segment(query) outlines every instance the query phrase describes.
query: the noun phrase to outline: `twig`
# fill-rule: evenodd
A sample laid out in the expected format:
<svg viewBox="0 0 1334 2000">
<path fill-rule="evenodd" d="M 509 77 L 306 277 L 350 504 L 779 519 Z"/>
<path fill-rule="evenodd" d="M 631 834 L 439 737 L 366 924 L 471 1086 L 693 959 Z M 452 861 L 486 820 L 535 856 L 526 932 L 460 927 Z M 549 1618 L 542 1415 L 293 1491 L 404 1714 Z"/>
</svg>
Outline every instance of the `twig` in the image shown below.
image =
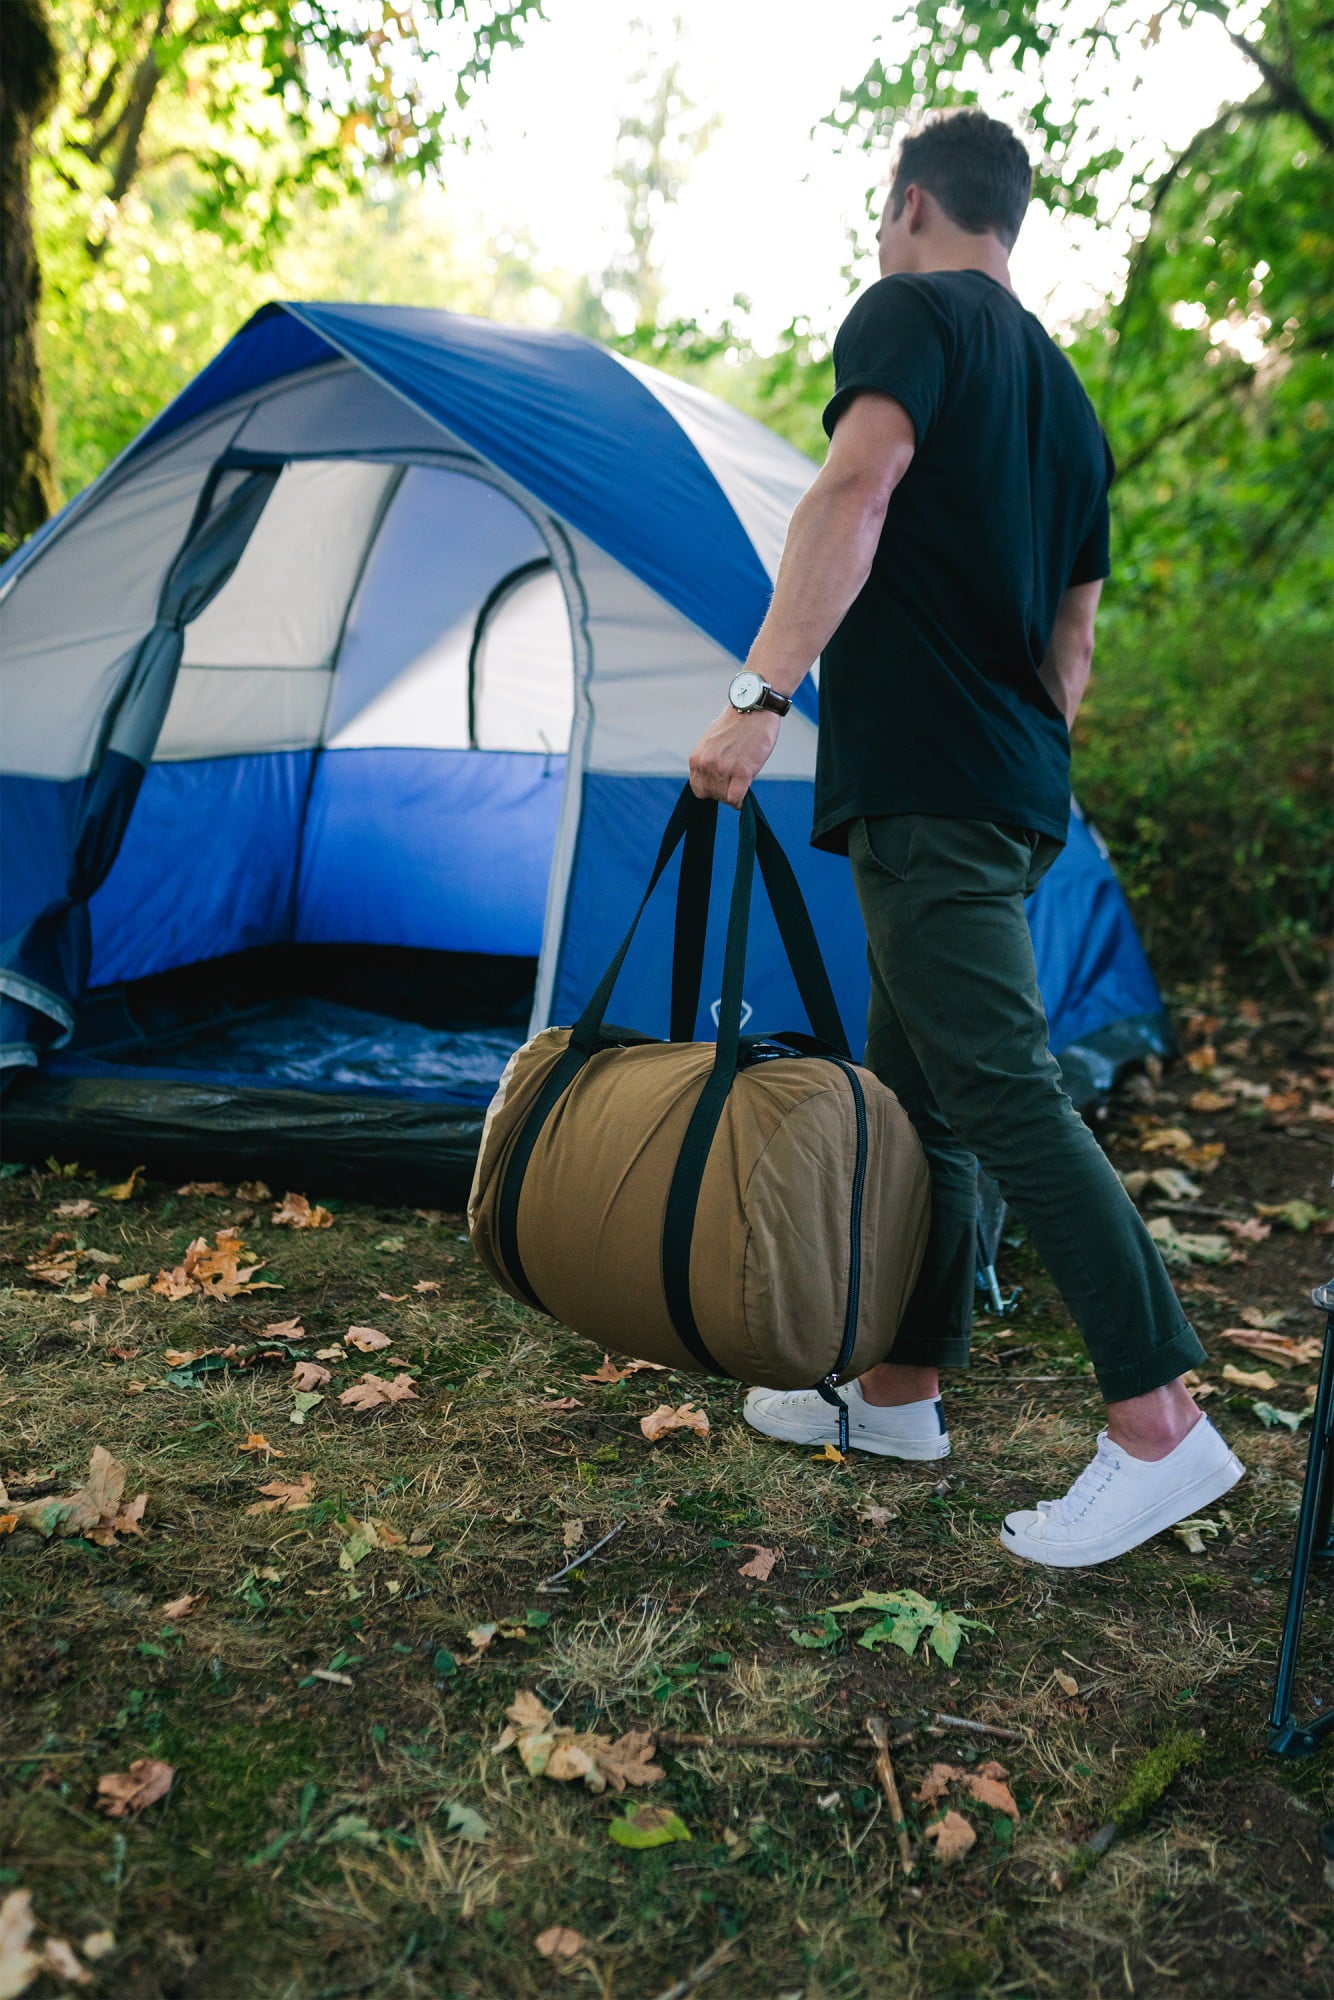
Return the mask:
<svg viewBox="0 0 1334 2000">
<path fill-rule="evenodd" d="M 808 1751 L 827 1750 L 835 1746 L 825 1738 L 790 1736 L 771 1734 L 720 1734 L 654 1731 L 656 1744 L 663 1749 L 719 1748 L 724 1749 L 762 1749 Z"/>
<path fill-rule="evenodd" d="M 1179 1213 L 1204 1219 L 1222 1219 L 1235 1221 L 1245 1219 L 1236 1213 L 1235 1209 L 1199 1203 L 1162 1200 L 1152 1197 L 1151 1202 L 1154 1207 L 1170 1213 Z"/>
<path fill-rule="evenodd" d="M 622 1519 L 603 1537 L 551 1576 L 536 1586 L 537 1592 L 545 1592 L 558 1584 L 559 1579 L 579 1567 L 605 1546 L 628 1524 L 626 1519 Z"/>
<path fill-rule="evenodd" d="M 905 1874 L 911 1874 L 913 1866 L 907 1826 L 890 1755 L 888 1729 L 882 1717 L 873 1714 L 866 1719 L 866 1729 L 877 1750 L 875 1763 L 876 1775 L 886 1796 L 893 1819 L 893 1827 L 896 1835 L 899 1855 Z"/>
<path fill-rule="evenodd" d="M 685 2000 L 731 1957 L 736 1947 L 736 1939 L 725 1939 L 709 1957 L 670 1987 L 655 1997 L 655 2000 Z"/>
<path fill-rule="evenodd" d="M 1025 1740 L 1024 1732 L 1009 1727 L 943 1713 L 936 1713 L 934 1723 L 947 1731 L 951 1729 L 961 1729 L 981 1734 L 991 1735 L 1008 1741 L 1021 1742 Z"/>
</svg>

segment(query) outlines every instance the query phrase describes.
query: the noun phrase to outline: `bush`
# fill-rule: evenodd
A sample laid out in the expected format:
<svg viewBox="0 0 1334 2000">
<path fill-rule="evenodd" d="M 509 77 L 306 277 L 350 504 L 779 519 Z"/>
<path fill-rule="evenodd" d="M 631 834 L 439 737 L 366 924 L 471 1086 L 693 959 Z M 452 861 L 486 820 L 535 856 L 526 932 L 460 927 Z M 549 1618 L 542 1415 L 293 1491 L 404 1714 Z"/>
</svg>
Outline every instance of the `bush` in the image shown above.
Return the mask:
<svg viewBox="0 0 1334 2000">
<path fill-rule="evenodd" d="M 1239 599 L 1216 609 L 1191 626 L 1132 607 L 1119 609 L 1113 596 L 1105 618 L 1091 687 L 1074 732 L 1074 785 L 1082 805 L 1106 839 L 1156 970 L 1165 983 L 1194 979 L 1221 963 L 1262 985 L 1288 983 L 1303 990 L 1320 981 L 1330 919 L 1334 810 L 1329 754 L 1332 695 L 1326 646 L 1316 625 L 1262 633 Z"/>
</svg>

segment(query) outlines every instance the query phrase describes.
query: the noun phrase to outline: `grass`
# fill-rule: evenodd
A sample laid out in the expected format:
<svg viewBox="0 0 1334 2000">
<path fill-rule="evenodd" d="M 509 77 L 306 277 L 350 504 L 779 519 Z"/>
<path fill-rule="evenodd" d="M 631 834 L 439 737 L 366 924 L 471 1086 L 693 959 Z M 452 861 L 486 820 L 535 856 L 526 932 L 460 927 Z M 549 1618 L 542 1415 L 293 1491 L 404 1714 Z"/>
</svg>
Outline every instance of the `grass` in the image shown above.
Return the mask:
<svg viewBox="0 0 1334 2000">
<path fill-rule="evenodd" d="M 102 1442 L 148 1495 L 145 1535 L 106 1549 L 18 1532 L 0 1538 L 6 1620 L 5 1885 L 29 1889 L 43 1931 L 117 1936 L 91 1990 L 125 2000 L 534 2000 L 547 1995 L 653 2000 L 730 1937 L 735 1955 L 703 1991 L 726 2000 L 927 2000 L 927 1996 L 1307 1995 L 1326 1989 L 1334 1939 L 1318 1834 L 1334 1811 L 1331 1764 L 1270 1761 L 1263 1734 L 1305 1438 L 1260 1428 L 1242 1391 L 1211 1403 L 1250 1469 L 1203 1556 L 1167 1536 L 1103 1571 L 1057 1574 L 1012 1564 L 995 1539 L 1006 1506 L 1062 1487 L 1085 1459 L 1100 1409 L 1072 1327 L 1025 1247 L 1007 1252 L 1007 1277 L 1027 1287 L 1011 1322 L 979 1321 L 975 1369 L 949 1388 L 955 1455 L 946 1465 L 820 1464 L 750 1433 L 725 1385 L 642 1375 L 614 1388 L 584 1382 L 599 1354 L 498 1294 L 470 1256 L 459 1217 L 344 1203 L 318 1234 L 272 1229 L 265 1204 L 242 1227 L 282 1291 L 177 1305 L 142 1290 L 78 1304 L 28 1278 L 23 1265 L 62 1226 L 111 1257 L 113 1278 L 154 1272 L 244 1206 L 147 1183 L 123 1204 L 101 1194 L 109 1177 L 36 1171 L 6 1182 L 2 1471 L 13 1485 L 44 1473 L 66 1491 Z M 630 1853 L 606 1837 L 624 1800 L 528 1776 L 515 1750 L 492 1754 L 509 1703 L 525 1688 L 575 1728 L 698 1733 L 707 1745 L 660 1751 L 666 1779 L 647 1796 L 682 1815 L 690 1842 Z M 359 1416 L 333 1398 L 363 1372 L 395 1373 L 381 1353 L 338 1361 L 327 1398 L 295 1426 L 289 1364 L 229 1368 L 173 1386 L 164 1350 L 224 1345 L 295 1314 L 312 1352 L 356 1323 L 383 1329 L 419 1400 Z M 967 1861 L 947 1871 L 924 1850 L 905 1881 L 863 1728 L 873 1709 L 915 1736 L 894 1753 L 915 1849 L 932 1810 L 909 1799 L 931 1763 L 998 1755 L 1009 1771 L 1021 1824 L 969 1807 L 979 1838 Z M 950 1668 L 888 1648 L 803 1652 L 790 1631 L 861 1589 L 908 1586 L 987 1623 Z M 1325 1127 L 1268 1125 L 1243 1107 L 1212 1122 L 1228 1149 L 1206 1199 L 1231 1206 L 1301 1196 L 1328 1207 Z M 1242 1264 L 1187 1274 L 1186 1301 L 1207 1342 L 1246 1305 L 1290 1311 L 1285 1331 L 1314 1331 L 1303 1293 L 1327 1263 L 1328 1242 L 1278 1231 Z M 1251 1077 L 1331 1061 L 1310 1017 L 1291 1013 L 1247 1032 Z M 176 1767 L 174 1790 L 135 1821 L 96 1811 L 96 1778 L 146 1755 Z M 1326 1589 L 1307 1617 L 1303 1703 L 1334 1700 L 1334 1619 Z M 648 1446 L 637 1419 L 664 1397 L 702 1402 L 713 1429 Z M 265 1480 L 313 1478 L 313 1505 L 295 1514 L 248 1512 Z M 1017 1743 L 922 1729 L 938 1709 L 1019 1730 Z M 587 1943 L 568 1964 L 544 1960 L 533 1940 L 550 1925 L 572 1926 Z M 1130 1097 L 1101 1128 L 1119 1164 L 1137 1164 Z M 722 1739 L 759 1733 L 821 1738 L 819 1751 L 736 1748 Z M 540 1583 L 622 1520 L 603 1554 L 548 1593 Z M 752 1542 L 782 1551 L 767 1584 L 738 1578 Z M 1175 1102 L 1195 1081 L 1167 1079 L 1154 1115 L 1201 1125 Z M 449 1830 L 453 1805 L 481 1815 L 484 1840 Z M 175 1625 L 162 1608 L 188 1590 L 203 1601 Z M 97 1214 L 63 1224 L 53 1210 L 83 1196 Z M 367 1520 L 392 1533 L 351 1561 Z M 1293 1373 L 1274 1400 L 1297 1403 L 1310 1370 Z M 282 1456 L 239 1449 L 259 1431 Z"/>
</svg>

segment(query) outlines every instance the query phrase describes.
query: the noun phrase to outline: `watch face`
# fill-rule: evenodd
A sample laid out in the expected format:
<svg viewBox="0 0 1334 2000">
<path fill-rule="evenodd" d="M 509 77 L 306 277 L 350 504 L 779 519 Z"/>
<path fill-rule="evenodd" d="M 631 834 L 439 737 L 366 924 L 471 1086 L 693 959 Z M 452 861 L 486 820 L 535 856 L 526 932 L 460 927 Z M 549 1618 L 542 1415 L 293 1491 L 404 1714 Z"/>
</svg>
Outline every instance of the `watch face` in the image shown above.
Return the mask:
<svg viewBox="0 0 1334 2000">
<path fill-rule="evenodd" d="M 729 689 L 729 699 L 733 707 L 743 710 L 755 707 L 763 696 L 764 682 L 759 675 L 750 671 L 743 671 L 734 676 Z"/>
</svg>

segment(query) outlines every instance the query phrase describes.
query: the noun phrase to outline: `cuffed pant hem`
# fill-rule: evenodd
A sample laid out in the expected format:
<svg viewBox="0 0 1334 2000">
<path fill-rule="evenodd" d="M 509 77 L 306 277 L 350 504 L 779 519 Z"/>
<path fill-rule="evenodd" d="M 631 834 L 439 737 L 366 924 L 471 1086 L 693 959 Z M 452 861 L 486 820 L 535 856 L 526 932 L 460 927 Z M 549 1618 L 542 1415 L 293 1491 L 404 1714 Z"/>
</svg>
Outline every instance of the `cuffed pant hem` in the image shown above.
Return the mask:
<svg viewBox="0 0 1334 2000">
<path fill-rule="evenodd" d="M 1109 1404 L 1146 1394 L 1175 1380 L 1208 1360 L 1207 1353 L 1190 1324 L 1185 1323 L 1168 1342 L 1156 1344 L 1144 1351 L 1136 1365 L 1113 1370 L 1097 1369 L 1098 1385 L 1105 1401 Z"/>
<path fill-rule="evenodd" d="M 970 1366 L 970 1338 L 968 1334 L 938 1337 L 901 1331 L 885 1361 L 895 1364 L 923 1367 L 966 1369 Z"/>
</svg>

